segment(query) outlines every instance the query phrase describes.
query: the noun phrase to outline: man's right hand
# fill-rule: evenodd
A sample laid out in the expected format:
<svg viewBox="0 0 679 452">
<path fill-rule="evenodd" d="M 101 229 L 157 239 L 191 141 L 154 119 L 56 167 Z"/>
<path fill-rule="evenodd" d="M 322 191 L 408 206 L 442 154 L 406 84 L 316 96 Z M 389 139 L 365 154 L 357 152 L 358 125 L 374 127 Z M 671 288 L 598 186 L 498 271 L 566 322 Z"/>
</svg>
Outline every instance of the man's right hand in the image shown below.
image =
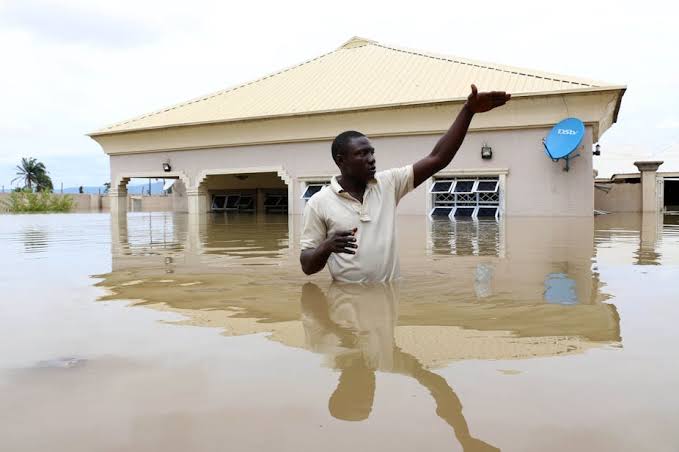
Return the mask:
<svg viewBox="0 0 679 452">
<path fill-rule="evenodd" d="M 357 227 L 352 230 L 340 231 L 336 232 L 330 237 L 323 242 L 323 247 L 326 252 L 331 253 L 337 253 L 356 254 L 357 247 L 355 234 L 357 230 Z"/>
<path fill-rule="evenodd" d="M 330 237 L 325 240 L 316 248 L 303 250 L 300 255 L 300 260 L 303 272 L 308 275 L 314 274 L 319 271 L 325 266 L 329 256 L 334 253 L 356 254 L 357 245 L 355 235 L 357 228 L 352 229 L 354 230 L 339 231 L 335 233 Z"/>
</svg>

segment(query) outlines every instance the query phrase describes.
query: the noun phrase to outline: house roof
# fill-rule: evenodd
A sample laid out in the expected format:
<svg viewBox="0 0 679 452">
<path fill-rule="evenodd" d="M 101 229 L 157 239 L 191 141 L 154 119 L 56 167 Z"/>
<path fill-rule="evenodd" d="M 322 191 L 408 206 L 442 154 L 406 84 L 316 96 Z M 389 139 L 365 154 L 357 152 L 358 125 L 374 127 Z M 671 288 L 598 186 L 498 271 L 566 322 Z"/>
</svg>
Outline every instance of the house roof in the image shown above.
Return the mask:
<svg viewBox="0 0 679 452">
<path fill-rule="evenodd" d="M 404 105 L 412 105 L 461 100 L 466 98 L 473 82 L 482 90 L 505 90 L 515 96 L 564 92 L 624 88 L 620 86 L 597 81 L 449 56 L 444 56 L 389 46 L 359 37 L 354 37 L 334 51 L 259 79 L 112 125 L 90 134 L 94 136 L 137 130 L 163 128 L 176 126 L 239 121 L 274 117 L 357 110 Z"/>
</svg>

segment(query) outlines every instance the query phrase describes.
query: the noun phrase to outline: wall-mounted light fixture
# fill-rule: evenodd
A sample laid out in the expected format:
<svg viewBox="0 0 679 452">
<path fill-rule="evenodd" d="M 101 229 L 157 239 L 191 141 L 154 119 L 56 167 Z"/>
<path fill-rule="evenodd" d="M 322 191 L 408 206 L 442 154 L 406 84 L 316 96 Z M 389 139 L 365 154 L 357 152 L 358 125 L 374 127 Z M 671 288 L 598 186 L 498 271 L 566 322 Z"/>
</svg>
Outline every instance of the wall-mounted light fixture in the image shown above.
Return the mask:
<svg viewBox="0 0 679 452">
<path fill-rule="evenodd" d="M 594 149 L 593 155 L 599 156 L 600 154 L 600 145 L 597 143 L 595 146 L 595 151 Z"/>
<path fill-rule="evenodd" d="M 166 172 L 170 172 L 172 168 L 169 162 L 164 162 L 162 165 L 164 171 Z"/>
<path fill-rule="evenodd" d="M 481 149 L 481 155 L 482 159 L 491 159 L 492 157 L 492 148 L 485 143 L 484 143 Z"/>
</svg>

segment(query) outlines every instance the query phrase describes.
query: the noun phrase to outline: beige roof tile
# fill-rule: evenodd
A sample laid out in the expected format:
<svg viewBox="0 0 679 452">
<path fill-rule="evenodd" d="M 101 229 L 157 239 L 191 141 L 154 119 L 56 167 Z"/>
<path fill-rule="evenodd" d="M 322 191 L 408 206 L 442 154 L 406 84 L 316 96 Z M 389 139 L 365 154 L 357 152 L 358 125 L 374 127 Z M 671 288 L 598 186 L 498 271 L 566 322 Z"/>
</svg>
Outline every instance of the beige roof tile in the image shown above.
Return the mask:
<svg viewBox="0 0 679 452">
<path fill-rule="evenodd" d="M 298 65 L 248 83 L 221 91 L 104 128 L 93 135 L 190 124 L 224 122 L 267 117 L 362 109 L 380 106 L 426 103 L 464 98 L 468 95 L 470 83 L 474 83 L 482 90 L 504 90 L 513 94 L 524 94 L 606 87 L 612 85 L 591 80 L 453 57 L 430 54 L 385 45 L 361 38 L 353 38 L 338 49 Z"/>
</svg>

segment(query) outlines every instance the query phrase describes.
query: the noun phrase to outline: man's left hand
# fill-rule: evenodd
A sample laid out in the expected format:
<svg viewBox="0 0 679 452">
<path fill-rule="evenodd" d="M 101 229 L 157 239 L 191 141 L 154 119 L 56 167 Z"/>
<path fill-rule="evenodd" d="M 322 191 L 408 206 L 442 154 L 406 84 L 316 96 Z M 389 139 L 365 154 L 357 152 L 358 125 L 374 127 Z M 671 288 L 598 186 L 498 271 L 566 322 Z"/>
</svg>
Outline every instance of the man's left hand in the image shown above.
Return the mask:
<svg viewBox="0 0 679 452">
<path fill-rule="evenodd" d="M 481 113 L 486 112 L 503 105 L 511 98 L 511 95 L 503 91 L 479 92 L 476 86 L 472 83 L 471 88 L 472 91 L 467 100 L 466 105 L 472 113 Z"/>
</svg>

